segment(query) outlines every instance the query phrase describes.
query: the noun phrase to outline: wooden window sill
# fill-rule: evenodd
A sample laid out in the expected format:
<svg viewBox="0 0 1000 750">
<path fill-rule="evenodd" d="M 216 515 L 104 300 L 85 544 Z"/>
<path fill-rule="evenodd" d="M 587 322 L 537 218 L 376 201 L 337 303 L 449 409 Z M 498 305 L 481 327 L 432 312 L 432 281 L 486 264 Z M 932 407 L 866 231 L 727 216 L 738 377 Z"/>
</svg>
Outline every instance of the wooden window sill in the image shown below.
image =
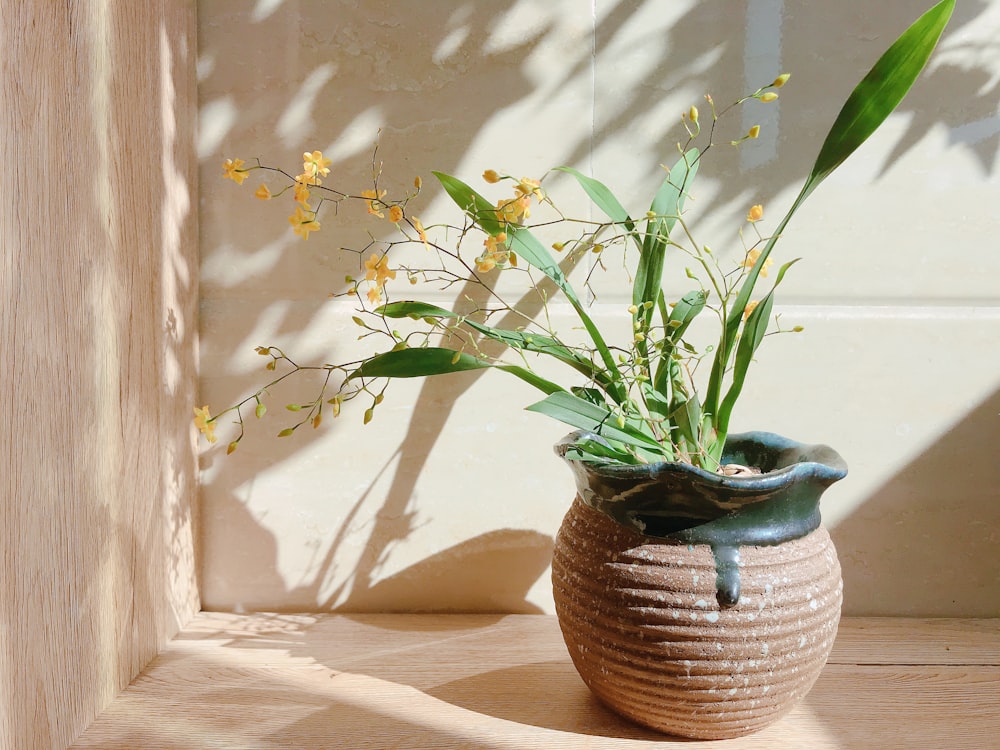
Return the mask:
<svg viewBox="0 0 1000 750">
<path fill-rule="evenodd" d="M 542 615 L 230 614 L 204 612 L 197 616 L 101 715 L 71 747 L 116 750 L 296 748 L 419 748 L 604 749 L 658 747 L 675 742 L 685 748 L 747 749 L 956 748 L 1000 747 L 1000 619 L 845 618 L 829 663 L 810 695 L 790 715 L 761 733 L 737 740 L 706 742 L 674 740 L 622 721 L 595 700 L 580 680 L 567 656 L 555 617 Z"/>
</svg>

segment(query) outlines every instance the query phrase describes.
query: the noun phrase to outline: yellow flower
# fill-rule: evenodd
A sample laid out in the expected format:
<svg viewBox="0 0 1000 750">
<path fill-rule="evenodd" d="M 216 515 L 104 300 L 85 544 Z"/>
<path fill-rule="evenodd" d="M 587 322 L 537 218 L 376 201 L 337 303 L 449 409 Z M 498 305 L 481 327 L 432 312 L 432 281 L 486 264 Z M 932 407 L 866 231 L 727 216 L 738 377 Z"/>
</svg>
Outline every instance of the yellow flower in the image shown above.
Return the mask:
<svg viewBox="0 0 1000 750">
<path fill-rule="evenodd" d="M 506 246 L 507 236 L 505 232 L 501 232 L 496 235 L 489 236 L 484 242 L 485 250 L 476 260 L 477 270 L 483 274 L 492 270 L 496 267 L 503 267 L 510 261 L 512 255 Z"/>
<path fill-rule="evenodd" d="M 242 159 L 227 159 L 223 165 L 224 179 L 231 179 L 240 186 L 249 175 L 249 170 L 245 170 L 241 169 L 244 163 Z"/>
<path fill-rule="evenodd" d="M 197 429 L 204 434 L 210 443 L 216 442 L 217 438 L 214 433 L 215 427 L 213 418 L 211 418 L 208 405 L 206 405 L 199 409 L 195 406 L 194 411 L 195 416 L 194 423 Z"/>
<path fill-rule="evenodd" d="M 306 151 L 303 155 L 303 167 L 304 173 L 309 174 L 315 177 L 326 176 L 330 173 L 329 166 L 332 160 L 324 158 L 321 151 L 314 151 L 310 153 Z"/>
<path fill-rule="evenodd" d="M 754 223 L 761 220 L 763 216 L 763 209 L 762 205 L 758 204 L 750 208 L 747 214 L 746 220 L 751 223 Z"/>
<path fill-rule="evenodd" d="M 501 200 L 497 202 L 496 214 L 497 218 L 501 223 L 520 224 L 530 216 L 530 198 L 526 195 L 519 195 L 519 197 L 505 200 Z"/>
<path fill-rule="evenodd" d="M 539 200 L 543 199 L 543 195 L 539 181 L 524 177 L 515 187 L 515 191 L 519 195 L 525 196 L 530 198 L 533 194 Z"/>
<path fill-rule="evenodd" d="M 378 304 L 381 300 L 381 295 L 380 288 L 376 286 L 371 286 L 367 292 L 367 297 L 369 302 L 373 305 Z"/>
<path fill-rule="evenodd" d="M 498 183 L 502 179 L 496 171 L 491 169 L 484 170 L 482 177 L 487 183 L 494 184 Z"/>
<path fill-rule="evenodd" d="M 481 273 L 486 273 L 494 269 L 496 265 L 496 259 L 491 255 L 485 254 L 476 259 L 476 263 L 477 271 Z"/>
<path fill-rule="evenodd" d="M 311 206 L 307 202 L 310 196 L 310 192 L 308 186 L 301 182 L 296 182 L 293 194 L 294 200 L 303 206 L 307 210 L 311 210 Z"/>
<path fill-rule="evenodd" d="M 315 214 L 309 215 L 304 213 L 301 206 L 296 206 L 295 213 L 287 219 L 292 226 L 294 233 L 300 236 L 305 240 L 308 240 L 309 232 L 318 231 L 321 227 L 320 223 L 315 220 Z"/>
<path fill-rule="evenodd" d="M 371 189 L 361 191 L 361 197 L 367 199 L 368 209 L 368 213 L 376 216 L 380 218 L 384 218 L 384 215 L 377 204 L 386 194 L 386 190 L 378 191 Z"/>
<path fill-rule="evenodd" d="M 419 218 L 413 216 L 412 219 L 413 225 L 417 233 L 419 238 L 424 245 L 426 249 L 430 249 L 430 247 L 426 231 Z"/>
<path fill-rule="evenodd" d="M 397 271 L 389 269 L 387 256 L 384 255 L 380 258 L 376 253 L 372 253 L 369 259 L 365 263 L 366 272 L 365 277 L 367 281 L 375 281 L 376 286 L 380 288 L 383 287 L 387 280 L 395 280 Z"/>
<path fill-rule="evenodd" d="M 753 300 L 748 303 L 745 308 L 743 314 L 743 319 L 747 320 L 750 315 L 759 303 L 759 300 Z"/>
<path fill-rule="evenodd" d="M 750 250 L 745 258 L 740 264 L 740 266 L 749 269 L 753 268 L 758 262 L 761 253 L 760 249 L 754 249 Z M 771 264 L 772 266 L 773 261 L 769 256 L 764 262 L 760 270 L 760 276 L 766 278 L 768 274 L 768 269 Z"/>
<path fill-rule="evenodd" d="M 262 183 L 258 188 L 255 193 L 255 197 L 256 197 L 262 200 L 267 200 L 272 197 L 270 192 L 266 185 Z"/>
<path fill-rule="evenodd" d="M 304 171 L 303 173 L 295 177 L 296 182 L 307 185 L 314 185 L 318 186 L 322 184 L 322 180 L 316 175 Z"/>
<path fill-rule="evenodd" d="M 503 246 L 507 240 L 507 236 L 505 232 L 501 232 L 497 234 L 489 236 L 484 242 L 484 245 L 492 252 L 496 251 L 498 245 Z"/>
<path fill-rule="evenodd" d="M 401 221 L 403 217 L 403 211 L 401 207 L 397 205 L 392 205 L 389 210 L 389 220 L 394 223 L 397 223 Z"/>
</svg>

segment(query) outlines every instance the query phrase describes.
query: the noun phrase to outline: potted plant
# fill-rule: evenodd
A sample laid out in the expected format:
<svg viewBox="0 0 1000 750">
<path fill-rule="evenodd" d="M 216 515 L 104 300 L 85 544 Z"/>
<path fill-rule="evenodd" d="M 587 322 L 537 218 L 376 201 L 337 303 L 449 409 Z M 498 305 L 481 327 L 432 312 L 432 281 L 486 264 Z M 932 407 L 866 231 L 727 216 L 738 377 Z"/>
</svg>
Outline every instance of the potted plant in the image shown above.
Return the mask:
<svg viewBox="0 0 1000 750">
<path fill-rule="evenodd" d="M 359 252 L 361 275 L 348 278 L 345 296 L 356 298 L 361 339 L 381 342 L 381 350 L 346 363 L 301 366 L 276 346 L 257 347 L 274 376 L 247 397 L 213 415 L 207 406 L 195 409 L 195 424 L 213 443 L 219 418 L 232 414 L 239 428 L 227 451 L 236 450 L 245 433 L 244 411 L 263 419 L 270 387 L 295 375 L 320 372 L 321 386 L 304 401 L 286 406 L 297 418 L 277 434 L 287 437 L 362 398 L 364 424 L 372 419 L 392 379 L 435 376 L 490 367 L 515 376 L 541 391 L 542 398 L 526 407 L 576 428 L 556 449 L 572 468 L 578 491 L 555 542 L 553 577 L 557 614 L 572 658 L 584 680 L 607 705 L 636 721 L 672 734 L 703 738 L 738 737 L 776 720 L 809 690 L 826 661 L 836 633 L 842 596 L 839 564 L 817 508 L 822 491 L 847 474 L 843 460 L 828 447 L 803 445 L 769 433 L 730 434 L 730 420 L 756 352 L 772 326 L 774 293 L 796 260 L 786 262 L 768 279 L 772 250 L 800 205 L 895 109 L 925 65 L 953 10 L 955 0 L 941 0 L 902 34 L 852 92 L 826 138 L 798 196 L 773 231 L 763 232 L 763 207 L 747 209 L 743 259 L 731 269 L 695 237 L 685 206 L 699 170 L 719 141 L 727 113 L 749 100 L 772 102 L 789 79 L 786 74 L 720 110 L 709 96 L 701 112 L 693 105 L 681 119 L 686 135 L 647 212 L 629 212 L 604 183 L 566 166 L 553 170 L 571 176 L 606 218 L 586 221 L 563 215 L 540 181 L 485 171 L 487 184 L 511 183 L 512 193 L 492 201 L 458 178 L 436 171 L 436 178 L 461 211 L 462 223 L 425 226 L 410 208 L 422 185 L 400 199 L 390 199 L 378 185 L 352 194 L 324 185 L 330 162 L 320 151 L 305 152 L 301 174 L 267 165 L 227 159 L 223 175 L 240 185 L 255 171 L 267 177 L 255 194 L 266 201 L 288 193 L 295 209 L 288 222 L 304 240 L 322 229 L 320 213 L 346 201 L 361 201 L 373 219 L 394 223 L 398 236 L 376 240 Z M 632 304 L 627 308 L 628 340 L 613 340 L 597 327 L 569 271 L 576 259 L 592 253 L 624 263 L 631 271 Z M 556 294 L 574 309 L 583 335 L 561 334 L 527 307 L 542 309 Z M 446 288 L 461 281 L 481 291 L 479 299 L 460 298 L 450 309 L 415 299 L 409 288 Z M 690 265 L 691 290 L 672 301 L 663 292 L 664 267 L 677 258 Z M 718 329 L 710 347 L 697 345 L 692 323 L 713 317 Z M 525 282 L 527 306 L 505 300 L 506 276 Z M 569 377 L 560 383 L 532 366 L 535 358 L 555 362 Z M 756 125 L 727 142 L 743 148 L 760 133 Z M 424 254 L 407 254 L 406 244 L 422 248 Z"/>
</svg>

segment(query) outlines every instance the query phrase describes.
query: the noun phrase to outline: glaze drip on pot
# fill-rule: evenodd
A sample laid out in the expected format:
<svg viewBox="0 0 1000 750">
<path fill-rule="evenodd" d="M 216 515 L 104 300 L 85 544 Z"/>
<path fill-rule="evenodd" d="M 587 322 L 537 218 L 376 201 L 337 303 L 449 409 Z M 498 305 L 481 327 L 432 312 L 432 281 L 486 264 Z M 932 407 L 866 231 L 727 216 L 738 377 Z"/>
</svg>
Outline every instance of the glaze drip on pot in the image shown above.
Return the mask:
<svg viewBox="0 0 1000 750">
<path fill-rule="evenodd" d="M 738 547 L 727 545 L 711 547 L 716 566 L 716 589 L 718 605 L 723 609 L 735 606 L 739 601 L 741 590 L 739 571 L 740 556 Z"/>
<path fill-rule="evenodd" d="M 717 597 L 720 607 L 735 607 L 740 598 L 739 553 L 740 546 L 772 546 L 806 536 L 820 525 L 819 499 L 824 490 L 847 474 L 846 464 L 836 452 L 826 446 L 801 444 L 771 433 L 759 432 L 730 435 L 722 461 L 760 467 L 762 474 L 750 476 L 723 476 L 682 463 L 664 462 L 642 465 L 627 465 L 567 459 L 566 452 L 578 439 L 601 440 L 597 435 L 575 432 L 556 445 L 556 452 L 564 458 L 572 469 L 581 501 L 619 523 L 648 537 L 681 543 L 710 545 L 715 560 Z"/>
</svg>

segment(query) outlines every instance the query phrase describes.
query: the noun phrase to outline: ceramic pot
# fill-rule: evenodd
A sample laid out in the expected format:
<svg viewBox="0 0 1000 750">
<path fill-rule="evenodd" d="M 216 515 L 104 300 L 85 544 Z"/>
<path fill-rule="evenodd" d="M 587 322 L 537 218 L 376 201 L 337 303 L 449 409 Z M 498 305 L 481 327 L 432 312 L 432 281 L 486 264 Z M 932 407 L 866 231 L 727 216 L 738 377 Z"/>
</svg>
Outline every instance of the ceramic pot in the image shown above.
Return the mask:
<svg viewBox="0 0 1000 750">
<path fill-rule="evenodd" d="M 840 568 L 831 539 L 820 521 L 819 498 L 826 488 L 847 474 L 841 456 L 825 446 L 802 445 L 773 434 L 757 432 L 730 436 L 723 461 L 761 468 L 760 476 L 728 477 L 674 462 L 632 466 L 590 463 L 566 458 L 567 449 L 584 434 L 575 432 L 555 447 L 573 470 L 578 492 L 556 538 L 552 571 L 556 611 L 567 647 L 580 676 L 604 704 L 635 722 L 669 734 L 702 739 L 732 738 L 752 733 L 777 720 L 810 690 L 823 668 L 835 639 L 843 596 Z"/>
</svg>

